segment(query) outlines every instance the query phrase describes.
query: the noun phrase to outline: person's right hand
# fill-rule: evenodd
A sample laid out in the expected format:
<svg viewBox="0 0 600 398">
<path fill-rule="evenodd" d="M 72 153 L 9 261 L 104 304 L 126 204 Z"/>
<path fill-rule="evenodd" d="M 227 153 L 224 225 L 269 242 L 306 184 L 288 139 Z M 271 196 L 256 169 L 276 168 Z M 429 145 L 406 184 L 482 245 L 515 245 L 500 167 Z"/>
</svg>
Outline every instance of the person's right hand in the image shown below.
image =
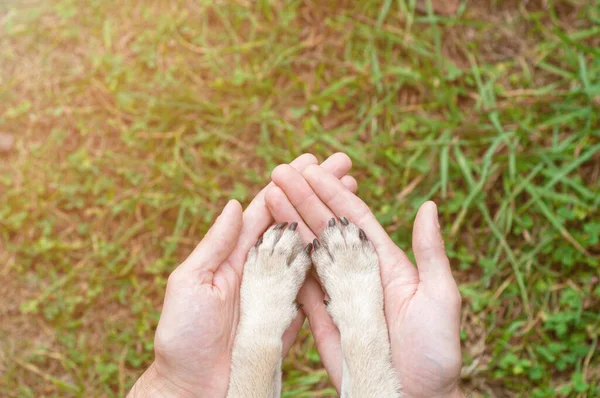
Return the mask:
<svg viewBox="0 0 600 398">
<path fill-rule="evenodd" d="M 277 186 L 266 192 L 266 202 L 276 221 L 291 220 L 304 220 L 297 227 L 306 242 L 318 236 L 332 217 L 344 216 L 362 228 L 375 247 L 379 257 L 384 295 L 386 320 L 388 325 L 394 365 L 406 394 L 410 397 L 458 397 L 463 396 L 458 387 L 462 360 L 459 334 L 461 298 L 445 252 L 438 222 L 436 204 L 427 201 L 418 211 L 413 230 L 413 245 L 417 266 L 413 265 L 404 252 L 396 246 L 364 202 L 346 188 L 328 171 L 316 165 L 308 166 L 302 173 L 284 165 L 276 168 L 272 174 L 272 180 Z M 315 280 L 309 277 L 297 298 L 309 320 L 314 338 L 322 360 L 335 387 L 340 391 L 343 364 L 339 332 L 326 311 L 323 301 L 324 294 Z"/>
</svg>

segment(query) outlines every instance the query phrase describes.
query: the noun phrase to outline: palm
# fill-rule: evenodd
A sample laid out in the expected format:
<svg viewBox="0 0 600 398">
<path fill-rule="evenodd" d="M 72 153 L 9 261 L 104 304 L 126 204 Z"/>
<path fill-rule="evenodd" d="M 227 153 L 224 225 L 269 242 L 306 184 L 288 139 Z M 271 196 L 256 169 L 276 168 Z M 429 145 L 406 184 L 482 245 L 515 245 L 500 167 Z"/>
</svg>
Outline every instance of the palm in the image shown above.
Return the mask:
<svg viewBox="0 0 600 398">
<path fill-rule="evenodd" d="M 155 337 L 156 359 L 157 366 L 163 365 L 171 369 L 179 369 L 174 373 L 178 378 L 177 383 L 189 386 L 191 388 L 210 388 L 216 392 L 226 391 L 229 377 L 229 365 L 235 319 L 237 320 L 239 281 L 235 276 L 228 282 L 227 278 L 223 278 L 221 267 L 215 275 L 214 282 L 202 275 L 198 275 L 197 279 L 186 275 L 182 277 L 176 273 L 171 277 L 164 303 L 163 312 Z"/>
<path fill-rule="evenodd" d="M 452 297 L 452 292 L 429 292 L 427 286 L 420 285 L 414 285 L 415 290 L 413 295 L 400 306 L 396 305 L 403 302 L 392 299 L 385 302 L 392 307 L 388 313 L 397 314 L 389 319 L 392 355 L 397 370 L 401 377 L 405 392 L 410 396 L 424 396 L 431 397 L 451 392 L 456 386 L 461 367 L 461 359 L 460 346 L 456 344 L 455 334 L 457 314 L 455 305 L 450 300 L 437 298 Z M 443 290 L 434 285 L 433 289 Z"/>
<path fill-rule="evenodd" d="M 307 236 L 320 234 L 327 220 L 335 216 L 345 216 L 362 228 L 375 247 L 379 256 L 384 294 L 385 312 L 389 330 L 393 360 L 405 392 L 412 397 L 424 396 L 428 397 L 458 395 L 458 382 L 462 358 L 459 339 L 460 297 L 444 248 L 437 219 L 437 209 L 432 202 L 424 204 L 419 211 L 415 220 L 413 232 L 413 245 L 417 266 L 413 265 L 404 252 L 396 246 L 363 201 L 348 190 L 328 172 L 320 167 L 310 166 L 301 174 L 286 166 L 279 166 L 271 176 L 277 187 L 266 194 L 267 203 L 275 219 L 302 218 L 304 222 L 298 229 L 306 231 Z M 340 335 L 324 307 L 322 294 L 304 295 L 303 305 L 311 326 L 323 362 L 334 384 L 339 389 L 343 372 Z"/>
<path fill-rule="evenodd" d="M 264 200 L 266 187 L 255 198 L 243 213 L 240 204 L 235 201 L 230 201 L 207 234 L 194 251 L 170 276 L 161 316 L 155 337 L 155 362 L 138 381 L 132 390 L 134 397 L 137 390 L 166 395 L 169 391 L 178 396 L 224 396 L 228 388 L 232 347 L 237 325 L 239 308 L 239 293 L 243 268 L 248 251 L 273 220 Z M 355 179 L 344 175 L 352 167 L 349 158 L 342 154 L 333 154 L 321 166 L 330 170 L 352 189 L 356 187 Z M 299 315 L 282 337 L 284 353 L 291 346 L 303 322 L 303 315 Z M 289 165 L 295 169 L 302 170 L 309 165 L 318 163 L 313 155 L 303 154 Z"/>
</svg>

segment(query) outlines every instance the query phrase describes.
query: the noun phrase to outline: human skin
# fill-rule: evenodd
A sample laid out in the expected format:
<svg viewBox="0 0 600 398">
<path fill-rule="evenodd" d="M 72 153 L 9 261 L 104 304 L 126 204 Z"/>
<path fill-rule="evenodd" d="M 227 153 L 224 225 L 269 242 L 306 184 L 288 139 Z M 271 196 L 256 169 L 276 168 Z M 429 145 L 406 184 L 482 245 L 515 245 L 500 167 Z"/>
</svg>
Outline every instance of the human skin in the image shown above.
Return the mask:
<svg viewBox="0 0 600 398">
<path fill-rule="evenodd" d="M 231 352 L 239 315 L 239 295 L 242 270 L 249 249 L 269 226 L 274 222 L 265 202 L 265 193 L 272 183 L 259 193 L 244 212 L 237 201 L 230 201 L 209 231 L 187 259 L 173 271 L 169 278 L 161 316 L 154 340 L 155 360 L 134 385 L 128 396 L 179 397 L 217 397 L 226 395 L 229 379 Z M 346 174 L 352 165 L 347 156 L 335 153 L 320 166 L 337 176 L 346 189 L 356 190 L 356 181 Z M 302 312 L 283 335 L 283 354 L 287 353 L 304 321 Z M 300 172 L 308 166 L 317 164 L 317 160 L 313 155 L 303 154 L 288 166 Z M 311 289 L 320 290 L 319 285 L 304 290 L 314 294 Z"/>
<path fill-rule="evenodd" d="M 243 214 L 240 205 L 234 201 L 230 202 L 201 243 L 170 277 L 163 311 L 155 339 L 156 359 L 130 392 L 130 396 L 222 396 L 226 395 L 232 342 L 235 332 L 242 267 L 248 249 L 273 221 L 272 214 L 276 221 L 299 221 L 298 228 L 306 242 L 311 241 L 334 215 L 345 216 L 363 229 L 376 248 L 380 261 L 386 313 L 394 364 L 408 396 L 449 397 L 462 396 L 458 384 L 461 363 L 459 333 L 460 296 L 450 270 L 439 229 L 436 206 L 431 202 L 425 203 L 418 212 L 413 232 L 413 246 L 418 268 L 412 265 L 404 253 L 393 243 L 365 204 L 352 193 L 358 185 L 352 177 L 342 176 L 351 168 L 349 158 L 342 154 L 334 154 L 319 168 L 314 157 L 305 154 L 289 166 L 280 166 L 272 174 L 273 181 L 278 184 L 262 190 Z M 299 293 L 298 300 L 309 319 L 312 331 L 324 364 L 338 390 L 341 382 L 342 356 L 339 333 L 325 309 L 323 291 L 317 281 L 310 276 Z M 284 353 L 289 349 L 303 321 L 301 315 L 283 335 Z"/>
<path fill-rule="evenodd" d="M 403 386 L 403 392 L 410 397 L 463 397 L 458 385 L 462 360 L 459 334 L 461 298 L 446 255 L 438 221 L 437 206 L 432 202 L 425 202 L 418 211 L 414 224 L 412 245 L 417 263 L 415 267 L 403 251 L 393 242 L 365 203 L 322 167 L 312 165 L 299 172 L 284 164 L 273 171 L 272 180 L 276 185 L 266 192 L 266 202 L 276 221 L 293 220 L 300 222 L 298 229 L 307 243 L 318 236 L 332 217 L 344 216 L 364 231 L 375 247 L 379 258 L 384 295 L 384 307 L 391 345 L 393 364 Z M 323 363 L 339 392 L 342 378 L 342 355 L 339 332 L 325 308 L 324 295 L 315 279 L 307 278 L 298 300 L 309 320 L 312 332 Z"/>
</svg>

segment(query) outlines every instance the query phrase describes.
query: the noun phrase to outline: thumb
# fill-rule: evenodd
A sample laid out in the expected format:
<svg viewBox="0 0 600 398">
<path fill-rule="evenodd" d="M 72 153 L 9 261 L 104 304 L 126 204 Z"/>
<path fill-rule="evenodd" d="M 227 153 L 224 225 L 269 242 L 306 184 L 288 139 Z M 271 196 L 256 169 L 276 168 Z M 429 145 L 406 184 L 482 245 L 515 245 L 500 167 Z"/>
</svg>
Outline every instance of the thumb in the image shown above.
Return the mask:
<svg viewBox="0 0 600 398">
<path fill-rule="evenodd" d="M 240 233 L 242 225 L 242 208 L 239 202 L 235 200 L 230 200 L 224 208 L 220 215 L 204 237 L 185 261 L 181 264 L 180 268 L 192 271 L 202 271 L 214 273 L 217 269 L 225 260 L 233 250 L 237 243 Z"/>
<path fill-rule="evenodd" d="M 422 205 L 418 211 L 415 221 L 413 231 L 413 240 L 412 245 L 418 269 L 420 281 L 424 283 L 434 282 L 438 283 L 449 282 L 454 282 L 448 258 L 445 251 L 443 239 L 441 235 L 436 204 L 432 201 L 428 201 Z"/>
</svg>

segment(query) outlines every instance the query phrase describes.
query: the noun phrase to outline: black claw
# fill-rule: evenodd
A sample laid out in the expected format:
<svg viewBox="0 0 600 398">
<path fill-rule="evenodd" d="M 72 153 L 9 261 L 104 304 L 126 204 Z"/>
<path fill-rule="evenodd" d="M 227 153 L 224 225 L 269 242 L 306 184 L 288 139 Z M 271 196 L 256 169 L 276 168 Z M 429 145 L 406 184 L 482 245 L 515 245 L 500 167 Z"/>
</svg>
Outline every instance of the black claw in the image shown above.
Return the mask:
<svg viewBox="0 0 600 398">
<path fill-rule="evenodd" d="M 331 227 L 335 226 L 336 222 L 335 221 L 335 217 L 330 219 L 328 224 L 329 226 L 330 227 Z"/>
<path fill-rule="evenodd" d="M 347 218 L 343 216 L 341 217 L 340 218 L 340 222 L 345 226 L 349 225 L 349 223 L 347 219 L 345 219 Z"/>
<path fill-rule="evenodd" d="M 367 241 L 367 238 L 365 232 L 361 229 L 359 229 L 359 236 L 362 241 Z"/>
<path fill-rule="evenodd" d="M 320 241 L 319 243 L 318 239 L 314 239 L 312 245 L 314 250 L 318 250 L 320 247 Z"/>
<path fill-rule="evenodd" d="M 327 300 L 323 300 L 324 305 L 327 307 L 329 305 L 329 301 Z"/>
<path fill-rule="evenodd" d="M 292 222 L 294 223 L 290 224 L 289 228 L 291 231 L 295 231 L 298 225 L 298 223 L 296 222 Z"/>
<path fill-rule="evenodd" d="M 255 245 L 255 247 L 258 247 L 263 241 L 263 236 L 261 236 L 257 241 Z"/>
<path fill-rule="evenodd" d="M 283 222 L 278 224 L 277 224 L 274 229 L 276 230 L 280 230 L 284 228 L 285 228 L 285 225 L 286 227 L 288 223 L 287 222 Z"/>
<path fill-rule="evenodd" d="M 297 302 L 295 302 L 296 308 L 299 312 L 303 307 L 303 304 L 301 304 Z"/>
<path fill-rule="evenodd" d="M 313 246 L 312 242 L 311 244 L 310 242 L 305 248 L 306 253 L 309 254 L 311 253 Z"/>
</svg>

